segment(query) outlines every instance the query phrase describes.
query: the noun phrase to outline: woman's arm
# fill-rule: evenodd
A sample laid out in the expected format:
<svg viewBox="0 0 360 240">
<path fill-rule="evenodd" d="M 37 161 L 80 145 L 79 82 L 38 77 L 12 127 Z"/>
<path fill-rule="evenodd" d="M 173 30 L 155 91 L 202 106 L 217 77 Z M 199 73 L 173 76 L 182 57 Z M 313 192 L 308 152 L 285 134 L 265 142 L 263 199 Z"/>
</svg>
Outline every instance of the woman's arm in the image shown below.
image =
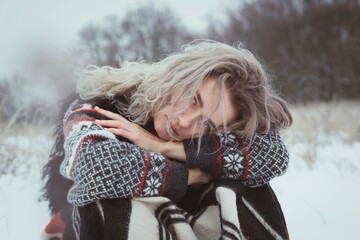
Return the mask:
<svg viewBox="0 0 360 240">
<path fill-rule="evenodd" d="M 186 165 L 178 162 L 169 160 L 161 154 L 146 150 L 140 147 L 125 141 L 120 141 L 110 132 L 106 130 L 95 122 L 95 120 L 103 117 L 93 109 L 91 105 L 79 104 L 76 100 L 70 107 L 64 118 L 65 152 L 65 158 L 61 166 L 61 173 L 66 177 L 74 181 L 74 185 L 69 192 L 68 199 L 72 204 L 80 206 L 92 202 L 97 199 L 112 198 L 128 198 L 142 196 L 154 196 L 159 195 L 167 197 L 176 202 L 185 193 L 188 182 L 188 169 Z M 199 176 L 192 174 L 193 179 Z"/>
<path fill-rule="evenodd" d="M 242 138 L 234 133 L 211 134 L 203 136 L 201 140 L 201 147 L 198 152 L 198 147 L 199 139 L 187 140 L 183 142 L 167 142 L 151 134 L 139 125 L 130 122 L 120 115 L 112 112 L 97 108 L 97 111 L 112 120 L 98 121 L 99 124 L 103 126 L 116 135 L 123 137 L 131 141 L 135 144 L 149 150 L 161 153 L 170 158 L 185 162 L 191 168 L 199 168 L 209 173 L 213 176 L 232 179 L 243 181 L 243 185 L 254 187 L 265 184 L 275 177 L 282 175 L 286 171 L 289 159 L 288 153 L 278 131 L 272 130 L 265 135 L 255 134 L 252 140 L 251 144 L 247 144 Z"/>
<path fill-rule="evenodd" d="M 167 157 L 176 159 L 186 162 L 190 168 L 198 168 L 210 173 L 214 176 L 238 180 L 242 180 L 243 184 L 250 187 L 255 187 L 266 184 L 272 179 L 285 173 L 287 169 L 289 160 L 289 155 L 285 145 L 282 140 L 278 131 L 272 130 L 268 133 L 263 135 L 259 134 L 255 134 L 251 144 L 247 144 L 243 139 L 234 133 L 230 133 L 217 135 L 207 135 L 202 138 L 200 151 L 198 151 L 198 143 L 199 139 L 187 140 L 182 143 L 178 142 L 167 142 L 159 146 L 159 152 L 163 153 Z"/>
<path fill-rule="evenodd" d="M 218 177 L 238 180 L 242 180 L 244 185 L 251 187 L 256 187 L 267 183 L 273 178 L 281 175 L 285 173 L 287 169 L 289 160 L 289 155 L 285 145 L 281 139 L 279 132 L 275 130 L 271 130 L 265 135 L 255 134 L 252 140 L 251 144 L 247 144 L 242 138 L 233 133 L 226 133 L 215 135 L 206 135 L 201 139 L 202 143 L 199 153 L 197 148 L 199 139 L 187 140 L 183 142 L 186 155 L 186 160 L 189 167 L 194 168 L 200 168 Z"/>
</svg>

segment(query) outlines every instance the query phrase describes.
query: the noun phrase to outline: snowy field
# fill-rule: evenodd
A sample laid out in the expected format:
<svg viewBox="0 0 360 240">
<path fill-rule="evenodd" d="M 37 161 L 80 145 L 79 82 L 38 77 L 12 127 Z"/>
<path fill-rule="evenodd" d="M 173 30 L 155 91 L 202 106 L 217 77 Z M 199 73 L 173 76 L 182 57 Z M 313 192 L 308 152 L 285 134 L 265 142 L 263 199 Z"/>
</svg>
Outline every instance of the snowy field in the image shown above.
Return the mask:
<svg viewBox="0 0 360 240">
<path fill-rule="evenodd" d="M 360 216 L 360 120 L 360 102 L 344 102 L 329 104 L 321 104 L 297 107 L 293 107 L 294 126 L 283 134 L 291 156 L 291 162 L 287 173 L 283 176 L 272 181 L 272 185 L 282 205 L 287 222 L 291 239 L 295 240 L 328 239 L 359 239 L 360 233 L 358 216 Z M 14 131 L 10 128 L 4 131 L 0 138 L 0 240 L 39 239 L 42 230 L 49 218 L 46 202 L 39 201 L 41 184 L 40 177 L 40 169 L 51 145 L 51 141 L 46 132 L 32 129 L 28 131 Z"/>
</svg>

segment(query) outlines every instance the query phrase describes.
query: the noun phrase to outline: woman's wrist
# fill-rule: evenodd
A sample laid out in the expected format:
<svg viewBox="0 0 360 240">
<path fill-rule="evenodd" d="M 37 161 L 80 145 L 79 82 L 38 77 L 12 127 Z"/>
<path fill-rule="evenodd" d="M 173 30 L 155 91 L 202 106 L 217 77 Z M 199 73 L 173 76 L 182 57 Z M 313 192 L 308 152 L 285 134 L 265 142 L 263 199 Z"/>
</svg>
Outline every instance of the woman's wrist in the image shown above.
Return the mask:
<svg viewBox="0 0 360 240">
<path fill-rule="evenodd" d="M 170 141 L 159 144 L 159 152 L 166 156 L 166 157 L 178 160 L 182 162 L 185 162 L 186 160 L 186 156 L 184 147 L 182 143 L 183 142 L 173 142 Z"/>
<path fill-rule="evenodd" d="M 211 182 L 213 178 L 210 174 L 198 168 L 192 168 L 194 169 L 189 169 L 188 181 L 188 185 L 201 184 L 205 184 Z"/>
</svg>

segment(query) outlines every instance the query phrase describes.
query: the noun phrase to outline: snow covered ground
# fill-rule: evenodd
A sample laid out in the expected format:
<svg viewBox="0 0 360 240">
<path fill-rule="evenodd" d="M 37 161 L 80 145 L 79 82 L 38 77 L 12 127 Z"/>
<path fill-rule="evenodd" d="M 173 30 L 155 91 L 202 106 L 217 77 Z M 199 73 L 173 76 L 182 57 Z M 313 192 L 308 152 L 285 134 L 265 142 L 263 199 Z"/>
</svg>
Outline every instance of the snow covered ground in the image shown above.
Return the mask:
<svg viewBox="0 0 360 240">
<path fill-rule="evenodd" d="M 44 202 L 38 202 L 40 182 L 21 177 L 15 178 L 9 176 L 5 176 L 0 178 L 0 240 L 40 239 L 40 235 L 49 218 L 47 208 L 47 204 Z"/>
<path fill-rule="evenodd" d="M 31 133 L 31 136 L 11 136 L 5 140 L 1 138 L 0 151 L 0 171 L 2 174 L 0 177 L 0 240 L 40 239 L 40 234 L 49 219 L 49 215 L 47 209 L 47 203 L 43 201 L 39 202 L 40 194 L 40 189 L 42 185 L 40 177 L 40 170 L 43 163 L 42 159 L 46 159 L 51 145 L 51 140 L 45 135 Z M 11 162 L 17 163 L 12 165 Z M 16 169 L 13 165 L 17 166 Z"/>
<path fill-rule="evenodd" d="M 278 197 L 283 209 L 287 222 L 290 235 L 292 240 L 315 239 L 359 239 L 360 233 L 359 223 L 360 209 L 360 192 L 359 188 L 360 184 L 360 141 L 349 145 L 336 139 L 328 145 L 318 148 L 319 154 L 316 164 L 310 168 L 299 158 L 295 154 L 296 147 L 290 147 L 290 152 L 292 156 L 291 163 L 288 172 L 283 176 L 273 180 L 272 185 Z M 351 163 L 356 161 L 356 165 Z"/>
<path fill-rule="evenodd" d="M 298 131 L 289 131 L 285 137 L 291 157 L 291 162 L 287 173 L 283 176 L 273 180 L 272 184 L 281 204 L 286 218 L 291 239 L 295 240 L 328 239 L 359 239 L 360 233 L 359 223 L 360 209 L 360 140 L 357 136 L 360 130 L 358 121 L 360 115 L 359 110 L 346 111 L 354 117 L 345 116 L 345 119 L 355 121 L 356 126 L 351 126 L 354 131 L 340 131 L 333 122 L 320 121 L 321 127 L 313 123 L 313 130 L 307 124 L 306 130 L 300 126 L 306 120 L 300 111 L 294 114 L 295 122 L 293 128 Z M 0 240 L 39 239 L 42 230 L 49 218 L 46 203 L 38 201 L 41 184 L 39 171 L 41 164 L 38 159 L 43 159 L 46 155 L 50 145 L 49 139 L 42 135 L 38 136 L 34 135 L 30 138 L 23 137 L 13 138 L 0 144 L 0 172 L 4 166 L 4 152 L 9 150 L 14 142 L 18 147 L 12 156 L 7 156 L 9 162 L 21 159 L 21 167 L 11 170 L 18 176 L 14 178 L 11 171 L 0 175 Z M 330 125 L 332 130 L 325 131 Z M 304 135 L 300 133 L 311 132 Z M 301 121 L 297 121 L 301 115 Z"/>
</svg>

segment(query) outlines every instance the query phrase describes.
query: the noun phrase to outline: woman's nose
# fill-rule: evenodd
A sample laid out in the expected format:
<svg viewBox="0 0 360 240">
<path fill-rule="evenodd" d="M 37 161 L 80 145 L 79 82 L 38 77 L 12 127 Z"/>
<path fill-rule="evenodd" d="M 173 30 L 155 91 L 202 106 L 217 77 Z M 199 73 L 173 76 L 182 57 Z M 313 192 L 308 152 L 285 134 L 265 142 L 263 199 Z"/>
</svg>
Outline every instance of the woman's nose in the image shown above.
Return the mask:
<svg viewBox="0 0 360 240">
<path fill-rule="evenodd" d="M 178 123 L 181 128 L 188 128 L 193 127 L 196 121 L 199 117 L 199 113 L 196 111 L 187 111 L 179 115 L 178 116 Z"/>
</svg>

